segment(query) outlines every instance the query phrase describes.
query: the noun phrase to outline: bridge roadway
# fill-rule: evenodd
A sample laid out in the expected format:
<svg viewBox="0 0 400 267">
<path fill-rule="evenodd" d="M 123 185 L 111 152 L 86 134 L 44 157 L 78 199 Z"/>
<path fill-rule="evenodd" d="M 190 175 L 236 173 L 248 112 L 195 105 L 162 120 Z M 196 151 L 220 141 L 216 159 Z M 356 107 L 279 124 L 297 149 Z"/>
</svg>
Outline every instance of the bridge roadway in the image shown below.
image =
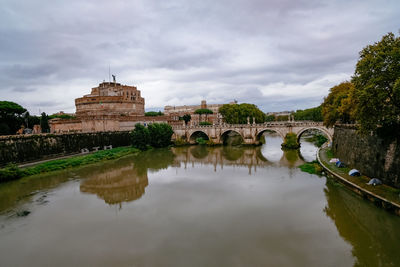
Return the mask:
<svg viewBox="0 0 400 267">
<path fill-rule="evenodd" d="M 288 121 L 284 122 L 268 122 L 261 124 L 229 124 L 207 125 L 191 125 L 187 126 L 181 125 L 177 126 L 173 126 L 174 133 L 171 139 L 175 139 L 179 137 L 185 139 L 191 143 L 195 143 L 196 136 L 201 133 L 205 134 L 211 140 L 216 144 L 222 144 L 227 137 L 229 133 L 234 132 L 241 136 L 245 144 L 259 144 L 261 135 L 262 136 L 265 131 L 273 131 L 280 135 L 283 139 L 289 133 L 296 133 L 298 140 L 304 132 L 311 129 L 319 130 L 327 136 L 330 142 L 332 141 L 334 129 L 325 127 L 322 122 L 304 121 Z"/>
</svg>

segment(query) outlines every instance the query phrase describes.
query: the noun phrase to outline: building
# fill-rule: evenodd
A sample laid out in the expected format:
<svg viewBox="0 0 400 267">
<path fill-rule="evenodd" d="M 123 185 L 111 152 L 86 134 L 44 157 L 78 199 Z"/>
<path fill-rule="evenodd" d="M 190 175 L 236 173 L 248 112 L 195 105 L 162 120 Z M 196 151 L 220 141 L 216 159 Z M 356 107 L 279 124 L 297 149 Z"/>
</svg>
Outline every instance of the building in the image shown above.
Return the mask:
<svg viewBox="0 0 400 267">
<path fill-rule="evenodd" d="M 100 83 L 98 87 L 92 88 L 91 93 L 82 97 L 75 99 L 76 113 L 74 118 L 67 119 L 59 118 L 53 119 L 49 121 L 51 132 L 55 133 L 62 132 L 85 132 L 108 131 L 113 131 L 132 130 L 137 123 L 168 122 L 169 116 L 147 117 L 144 116 L 144 111 L 145 99 L 141 97 L 141 93 L 136 87 L 132 86 L 122 85 L 114 81 L 115 82 L 106 82 Z"/>
<path fill-rule="evenodd" d="M 176 119 L 183 116 L 183 115 L 187 114 L 191 115 L 192 118 L 190 123 L 193 125 L 199 124 L 201 122 L 205 121 L 209 122 L 213 124 L 218 124 L 222 122 L 222 117 L 219 112 L 219 108 L 224 104 L 207 104 L 206 100 L 202 100 L 200 105 L 194 105 L 172 106 L 164 106 L 164 114 L 171 117 L 171 118 Z M 205 115 L 201 115 L 195 114 L 195 111 L 199 109 L 207 109 L 211 110 L 214 114 Z M 237 102 L 232 102 L 228 104 L 234 104 Z"/>
</svg>

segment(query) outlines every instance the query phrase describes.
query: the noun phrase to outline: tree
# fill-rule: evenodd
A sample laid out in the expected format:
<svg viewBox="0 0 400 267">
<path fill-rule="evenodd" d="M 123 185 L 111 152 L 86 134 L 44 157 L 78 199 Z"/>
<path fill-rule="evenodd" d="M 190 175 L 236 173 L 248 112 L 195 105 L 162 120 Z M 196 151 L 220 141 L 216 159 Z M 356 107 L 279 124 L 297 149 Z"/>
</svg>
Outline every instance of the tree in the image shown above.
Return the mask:
<svg viewBox="0 0 400 267">
<path fill-rule="evenodd" d="M 344 82 L 331 88 L 328 96 L 324 98 L 324 102 L 322 104 L 322 115 L 324 124 L 328 127 L 332 127 L 336 122 L 346 123 L 350 123 L 355 122 L 356 100 L 354 95 L 355 91 L 354 85 L 350 82 Z"/>
<path fill-rule="evenodd" d="M 319 121 L 323 121 L 322 112 L 322 107 L 320 104 L 320 106 L 303 110 L 298 110 L 294 113 L 293 114 L 295 120 L 300 120 Z"/>
<path fill-rule="evenodd" d="M 273 115 L 266 115 L 265 118 L 265 122 L 268 122 L 275 121 L 275 116 Z"/>
<path fill-rule="evenodd" d="M 202 114 L 204 114 L 206 115 L 206 120 L 207 122 L 207 118 L 208 114 L 213 114 L 213 111 L 209 109 L 205 108 L 200 109 L 195 110 L 195 112 L 193 113 L 198 114 L 200 115 L 200 119 L 201 117 Z"/>
<path fill-rule="evenodd" d="M 42 112 L 40 120 L 40 124 L 42 131 L 42 133 L 46 133 L 49 132 L 50 128 L 48 122 L 48 117 L 45 112 Z"/>
<path fill-rule="evenodd" d="M 147 128 L 139 123 L 135 125 L 135 129 L 131 132 L 131 142 L 132 146 L 137 148 L 141 150 L 146 150 L 148 145 L 150 141 L 150 136 L 148 128 Z"/>
<path fill-rule="evenodd" d="M 185 125 L 189 124 L 188 123 L 191 119 L 191 115 L 190 114 L 186 114 L 182 116 L 182 118 L 185 122 Z"/>
<path fill-rule="evenodd" d="M 352 81 L 355 87 L 355 94 L 358 102 L 357 109 L 357 119 L 360 124 L 362 132 L 373 131 L 380 133 L 398 133 L 400 129 L 400 37 L 395 37 L 394 33 L 387 33 L 380 41 L 366 47 L 360 52 L 360 58 L 357 63 L 354 75 Z"/>
<path fill-rule="evenodd" d="M 172 127 L 169 124 L 165 123 L 153 123 L 148 126 L 148 127 L 150 138 L 149 142 L 151 146 L 158 148 L 163 147 L 165 147 L 171 144 L 171 137 L 173 133 Z"/>
<path fill-rule="evenodd" d="M 224 121 L 230 124 L 247 124 L 247 118 L 250 118 L 250 122 L 254 116 L 256 123 L 263 123 L 265 120 L 265 114 L 254 104 L 243 103 L 241 104 L 225 104 L 220 107 L 219 110 L 224 119 Z"/>
<path fill-rule="evenodd" d="M 21 126 L 24 122 L 22 117 L 20 116 L 27 110 L 24 108 L 16 103 L 8 101 L 0 101 L 0 134 L 15 134 L 16 132 Z"/>
<path fill-rule="evenodd" d="M 148 111 L 150 112 L 146 112 L 145 115 L 146 116 L 163 116 L 164 114 L 160 111 L 157 112 L 153 111 Z"/>
</svg>

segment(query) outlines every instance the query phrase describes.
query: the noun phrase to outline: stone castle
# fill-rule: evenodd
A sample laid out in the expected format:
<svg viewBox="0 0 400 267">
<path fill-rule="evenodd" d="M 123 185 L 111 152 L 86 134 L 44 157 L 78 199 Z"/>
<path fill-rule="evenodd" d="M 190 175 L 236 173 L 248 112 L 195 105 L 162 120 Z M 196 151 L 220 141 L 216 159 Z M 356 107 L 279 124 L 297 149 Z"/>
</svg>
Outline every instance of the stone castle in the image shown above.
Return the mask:
<svg viewBox="0 0 400 267">
<path fill-rule="evenodd" d="M 145 116 L 145 100 L 141 95 L 140 90 L 133 86 L 122 85 L 114 81 L 115 82 L 106 82 L 100 83 L 98 87 L 92 88 L 91 93 L 79 98 L 75 99 L 76 112 L 75 117 L 68 119 L 55 118 L 49 121 L 51 133 L 70 132 L 87 132 L 132 130 L 137 123 L 147 124 L 156 122 L 160 123 L 162 122 L 174 125 L 181 125 L 185 122 L 179 120 L 183 115 L 188 114 L 192 115 L 191 125 L 196 125 L 205 120 L 213 124 L 219 123 L 221 120 L 218 110 L 222 104 L 214 104 L 208 105 L 204 99 L 200 105 L 184 106 L 166 106 L 164 109 L 164 116 Z M 206 116 L 202 116 L 194 113 L 199 108 L 208 108 L 215 113 Z"/>
</svg>

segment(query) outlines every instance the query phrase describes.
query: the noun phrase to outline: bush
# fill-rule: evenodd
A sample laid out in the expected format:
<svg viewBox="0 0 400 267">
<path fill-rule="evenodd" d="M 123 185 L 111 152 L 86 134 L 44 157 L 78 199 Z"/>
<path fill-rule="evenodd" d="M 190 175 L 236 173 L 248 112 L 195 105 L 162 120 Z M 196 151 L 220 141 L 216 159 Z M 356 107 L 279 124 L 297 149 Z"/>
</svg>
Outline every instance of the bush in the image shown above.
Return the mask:
<svg viewBox="0 0 400 267">
<path fill-rule="evenodd" d="M 297 149 L 301 146 L 300 145 L 297 140 L 297 135 L 294 133 L 288 133 L 285 137 L 284 143 L 281 145 L 283 149 Z"/>
<path fill-rule="evenodd" d="M 164 115 L 161 111 L 157 112 L 153 111 L 148 111 L 150 112 L 145 112 L 145 116 L 162 116 Z"/>
<path fill-rule="evenodd" d="M 200 122 L 199 125 L 211 125 L 213 124 L 207 121 L 203 121 L 205 122 Z"/>
<path fill-rule="evenodd" d="M 200 137 L 196 139 L 196 141 L 198 144 L 203 145 L 207 144 L 207 141 L 209 140 L 206 140 L 201 137 Z"/>
<path fill-rule="evenodd" d="M 321 175 L 323 170 L 323 169 L 317 161 L 311 161 L 313 162 L 308 162 L 299 166 L 299 168 L 304 172 L 308 172 L 306 173 Z"/>
<path fill-rule="evenodd" d="M 165 147 L 171 144 L 171 139 L 173 132 L 172 128 L 169 124 L 163 123 L 154 123 L 150 125 L 149 124 L 148 129 L 150 137 L 149 142 L 150 145 L 156 148 Z"/>
<path fill-rule="evenodd" d="M 148 145 L 150 141 L 150 136 L 149 129 L 144 126 L 140 124 L 136 124 L 135 127 L 135 128 L 131 133 L 131 142 L 132 146 L 137 148 L 141 150 L 146 150 Z"/>
</svg>

